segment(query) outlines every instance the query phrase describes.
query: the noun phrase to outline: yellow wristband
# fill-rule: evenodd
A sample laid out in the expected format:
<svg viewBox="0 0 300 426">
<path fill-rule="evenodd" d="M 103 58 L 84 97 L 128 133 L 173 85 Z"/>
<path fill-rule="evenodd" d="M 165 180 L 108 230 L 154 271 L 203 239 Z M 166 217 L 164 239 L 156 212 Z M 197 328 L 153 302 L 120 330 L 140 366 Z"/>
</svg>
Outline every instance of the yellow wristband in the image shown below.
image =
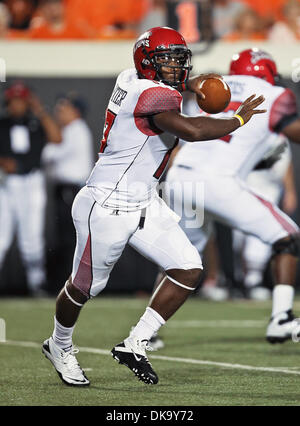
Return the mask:
<svg viewBox="0 0 300 426">
<path fill-rule="evenodd" d="M 236 114 L 232 117 L 235 117 L 239 120 L 240 124 L 240 126 L 243 126 L 245 124 L 243 119 L 240 115 Z"/>
</svg>

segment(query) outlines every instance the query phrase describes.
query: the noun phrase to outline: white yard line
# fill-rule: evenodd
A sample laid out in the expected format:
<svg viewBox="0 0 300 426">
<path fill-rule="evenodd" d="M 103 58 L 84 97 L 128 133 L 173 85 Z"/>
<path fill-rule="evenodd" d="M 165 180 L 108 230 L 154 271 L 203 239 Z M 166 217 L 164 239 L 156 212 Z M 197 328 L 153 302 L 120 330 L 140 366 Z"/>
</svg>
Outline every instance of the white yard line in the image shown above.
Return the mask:
<svg viewBox="0 0 300 426">
<path fill-rule="evenodd" d="M 181 320 L 183 321 L 177 320 L 170 320 L 167 327 L 176 328 L 255 328 L 266 327 L 268 323 L 268 320 L 262 321 L 264 320 Z"/>
<path fill-rule="evenodd" d="M 154 359 L 165 361 L 183 363 L 187 364 L 202 365 L 213 366 L 218 367 L 235 369 L 252 371 L 256 371 L 287 374 L 294 375 L 300 375 L 300 371 L 291 370 L 286 368 L 278 367 L 261 367 L 245 365 L 219 362 L 204 360 L 174 357 L 163 356 L 155 355 L 150 355 L 149 358 Z M 41 349 L 41 343 L 30 342 L 14 341 L 9 340 L 4 343 L 0 343 L 0 348 L 2 344 L 3 345 L 7 345 L 23 347 L 36 348 Z M 79 351 L 93 354 L 106 355 L 110 355 L 110 351 L 108 350 L 94 348 L 84 347 L 79 347 Z"/>
</svg>

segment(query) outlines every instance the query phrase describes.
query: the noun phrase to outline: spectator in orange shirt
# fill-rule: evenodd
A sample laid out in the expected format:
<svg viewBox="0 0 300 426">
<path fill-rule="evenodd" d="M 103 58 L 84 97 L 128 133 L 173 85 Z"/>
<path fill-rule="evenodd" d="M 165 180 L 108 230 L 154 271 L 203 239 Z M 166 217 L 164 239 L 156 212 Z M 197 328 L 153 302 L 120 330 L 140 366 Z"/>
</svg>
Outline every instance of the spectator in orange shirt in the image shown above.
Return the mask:
<svg viewBox="0 0 300 426">
<path fill-rule="evenodd" d="M 296 0 L 290 0 L 282 7 L 283 13 L 283 20 L 275 23 L 271 29 L 269 33 L 268 40 L 281 43 L 290 43 L 295 42 L 300 40 L 300 3 Z"/>
<path fill-rule="evenodd" d="M 41 0 L 40 5 L 40 16 L 34 19 L 32 26 L 28 33 L 29 38 L 34 39 L 83 39 L 87 38 L 87 35 L 77 24 L 66 19 L 66 9 L 63 0 Z"/>
<path fill-rule="evenodd" d="M 115 3 L 117 3 L 117 7 L 115 11 L 116 13 L 115 19 L 116 23 L 127 24 L 133 25 L 138 23 L 145 15 L 148 9 L 147 6 L 147 1 L 143 0 L 135 1 L 137 0 L 116 0 Z"/>
<path fill-rule="evenodd" d="M 283 5 L 286 3 L 286 0 L 241 0 L 245 3 L 250 7 L 256 11 L 260 16 L 264 18 L 271 19 L 275 21 L 282 18 L 282 13 L 281 13 Z"/>
<path fill-rule="evenodd" d="M 79 26 L 84 33 L 88 36 L 92 38 L 96 37 L 100 29 L 113 25 L 114 21 L 114 9 L 116 8 L 115 4 L 112 4 L 112 1 L 105 0 L 101 0 L 101 7 L 99 7 L 99 0 L 65 0 L 66 14 L 68 22 L 72 22 Z"/>
<path fill-rule="evenodd" d="M 4 3 L 0 3 L 0 39 L 11 39 L 23 37 L 23 35 L 24 31 L 18 30 L 14 30 L 10 29 L 11 16 L 10 12 L 8 8 Z"/>
<path fill-rule="evenodd" d="M 4 4 L 0 4 L 0 38 L 6 38 L 8 34 L 9 30 L 10 20 L 11 20 L 11 16 L 8 9 Z"/>
<path fill-rule="evenodd" d="M 243 11 L 237 15 L 235 22 L 234 31 L 223 37 L 223 40 L 233 42 L 231 41 L 251 40 L 256 41 L 265 40 L 266 36 L 263 30 L 263 24 L 258 14 L 254 10 L 248 9 Z"/>
<path fill-rule="evenodd" d="M 131 37 L 136 37 L 136 26 L 146 13 L 148 9 L 148 0 L 101 0 L 101 6 L 99 6 L 99 0 L 65 0 L 67 19 L 72 22 L 75 22 L 89 37 L 106 38 Z"/>
<path fill-rule="evenodd" d="M 5 3 L 9 10 L 11 16 L 10 25 L 10 29 L 21 30 L 25 30 L 29 28 L 31 19 L 35 11 L 37 1 L 33 0 L 5 0 Z"/>
</svg>

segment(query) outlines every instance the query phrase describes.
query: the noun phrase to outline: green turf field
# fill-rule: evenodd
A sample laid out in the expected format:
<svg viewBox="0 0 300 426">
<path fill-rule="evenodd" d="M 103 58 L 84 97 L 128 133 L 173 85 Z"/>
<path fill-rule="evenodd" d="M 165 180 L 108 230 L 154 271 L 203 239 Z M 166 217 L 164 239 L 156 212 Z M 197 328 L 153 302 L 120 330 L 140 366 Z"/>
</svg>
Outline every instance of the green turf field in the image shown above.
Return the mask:
<svg viewBox="0 0 300 426">
<path fill-rule="evenodd" d="M 28 405 L 151 406 L 258 405 L 300 405 L 300 343 L 288 342 L 282 345 L 272 346 L 265 341 L 264 335 L 271 308 L 271 302 L 255 302 L 241 301 L 214 303 L 191 298 L 168 323 L 162 331 L 166 347 L 160 351 L 149 353 L 149 358 L 160 379 L 159 385 L 150 386 L 138 381 L 126 367 L 118 365 L 109 354 L 110 349 L 126 337 L 130 328 L 142 314 L 147 303 L 145 299 L 99 297 L 89 302 L 82 312 L 75 331 L 74 342 L 81 350 L 77 358 L 92 383 L 89 388 L 79 389 L 65 386 L 58 377 L 51 364 L 41 353 L 41 342 L 53 332 L 54 299 L 35 300 L 29 299 L 0 299 L 0 318 L 6 319 L 7 343 L 0 343 L 1 374 L 0 379 L 0 406 Z M 300 301 L 295 302 L 295 314 L 300 315 Z"/>
</svg>

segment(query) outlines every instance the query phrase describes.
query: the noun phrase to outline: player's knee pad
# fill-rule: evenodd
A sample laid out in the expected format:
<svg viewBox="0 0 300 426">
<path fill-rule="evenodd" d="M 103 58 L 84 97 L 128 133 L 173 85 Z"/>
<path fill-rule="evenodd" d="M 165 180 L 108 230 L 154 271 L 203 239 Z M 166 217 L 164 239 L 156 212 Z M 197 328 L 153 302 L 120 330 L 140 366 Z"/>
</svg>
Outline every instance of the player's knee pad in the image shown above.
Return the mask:
<svg viewBox="0 0 300 426">
<path fill-rule="evenodd" d="M 66 295 L 69 300 L 74 304 L 72 305 L 75 305 L 81 308 L 82 307 L 83 307 L 85 302 L 83 303 L 76 301 L 70 294 L 68 290 L 67 286 L 69 282 L 70 281 L 66 281 L 64 288 L 65 295 Z M 88 299 L 87 297 L 87 299 L 86 302 Z"/>
<path fill-rule="evenodd" d="M 192 269 L 186 271 L 188 275 L 188 281 L 190 284 L 189 286 L 178 281 L 168 275 L 167 276 L 167 277 L 170 281 L 176 285 L 188 290 L 193 291 L 194 291 L 198 283 L 200 276 L 201 270 L 199 269 Z"/>
<path fill-rule="evenodd" d="M 178 282 L 179 281 L 177 281 L 169 276 L 166 276 L 166 278 L 172 282 L 174 284 L 180 287 L 190 291 L 194 291 L 196 289 L 193 287 L 191 287 Z"/>
<path fill-rule="evenodd" d="M 300 234 L 298 233 L 296 234 L 292 234 L 287 237 L 287 238 L 279 240 L 274 243 L 272 247 L 272 257 L 274 257 L 281 254 L 289 254 L 295 257 L 299 258 L 300 254 Z"/>
</svg>

